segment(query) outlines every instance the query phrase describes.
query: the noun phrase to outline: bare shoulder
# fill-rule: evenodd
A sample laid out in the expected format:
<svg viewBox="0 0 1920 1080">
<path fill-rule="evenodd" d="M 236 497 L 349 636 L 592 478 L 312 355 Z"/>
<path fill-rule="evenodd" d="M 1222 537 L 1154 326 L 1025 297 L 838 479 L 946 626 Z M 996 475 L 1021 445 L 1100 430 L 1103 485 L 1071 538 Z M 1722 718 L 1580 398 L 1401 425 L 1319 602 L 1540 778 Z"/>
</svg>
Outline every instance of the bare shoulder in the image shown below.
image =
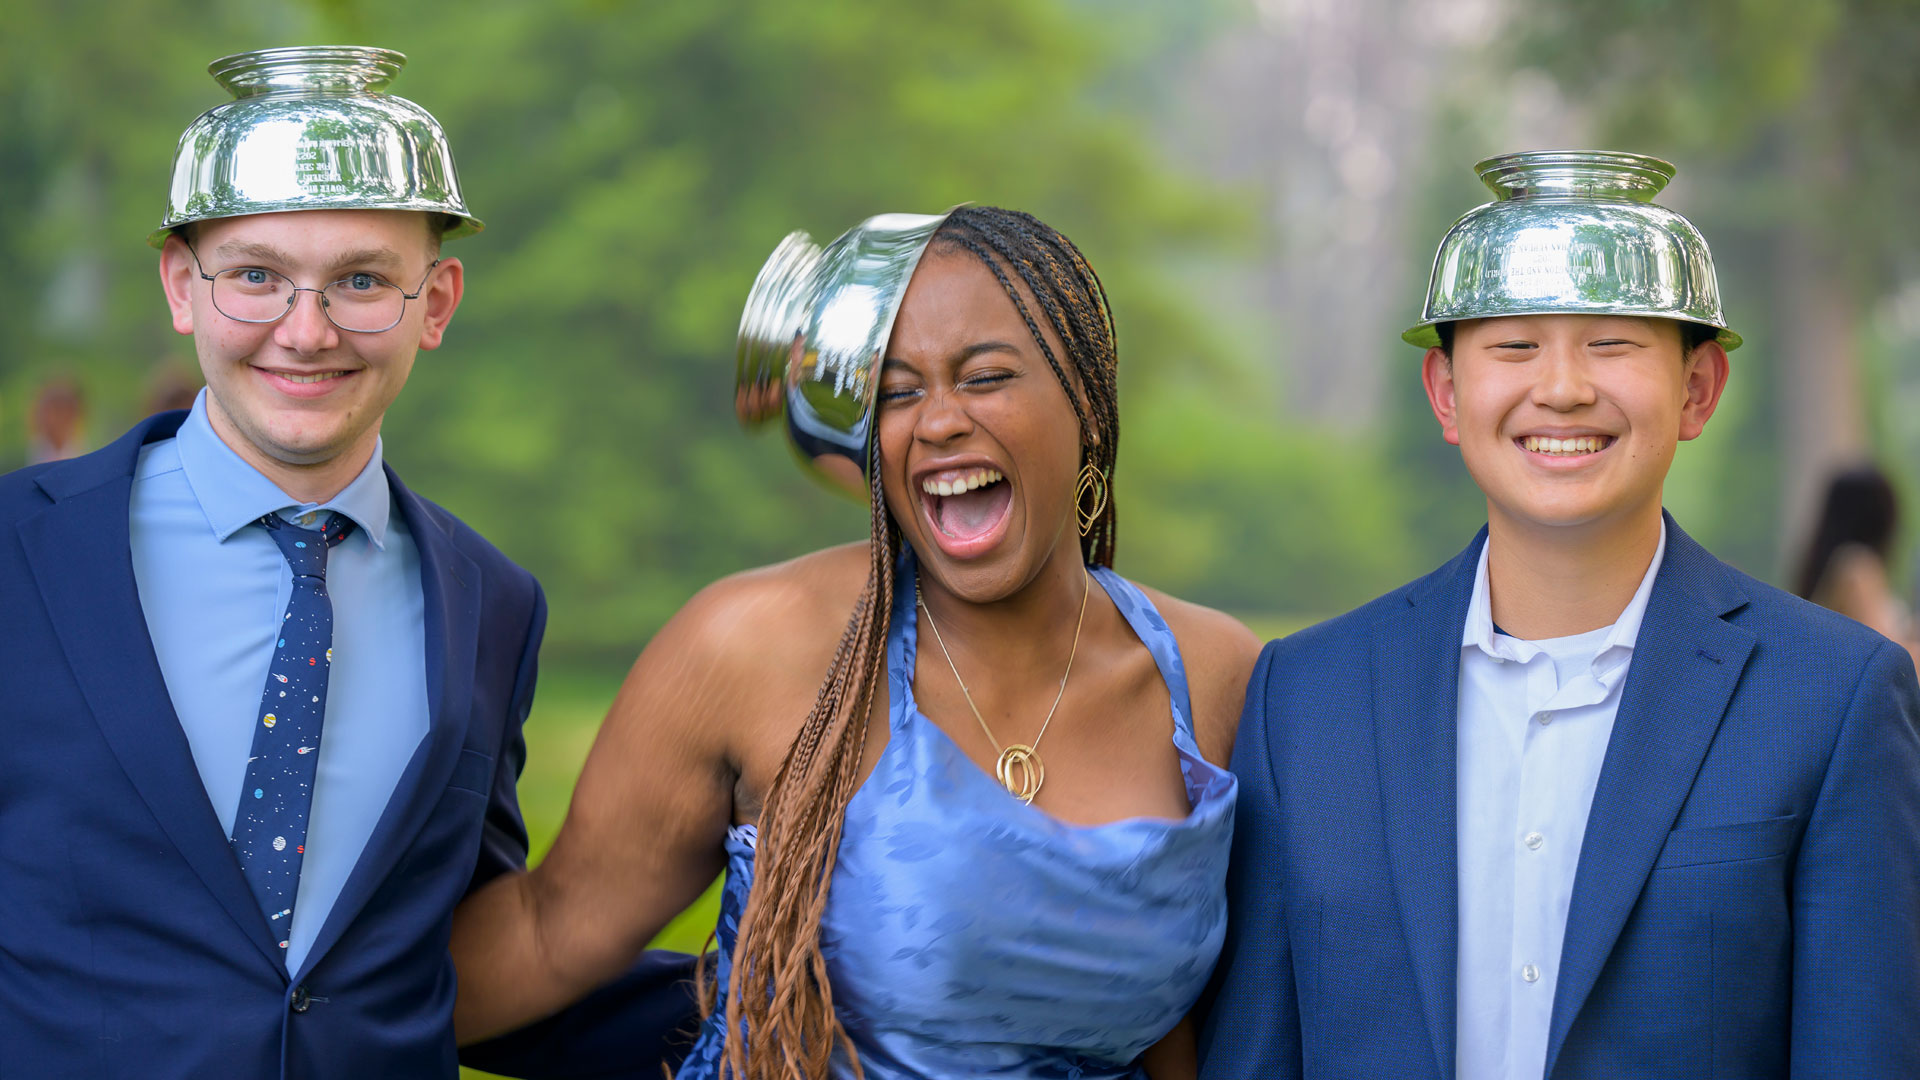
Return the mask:
<svg viewBox="0 0 1920 1080">
<path fill-rule="evenodd" d="M 1161 613 L 1178 643 L 1187 674 L 1194 712 L 1196 740 L 1204 756 L 1223 767 L 1229 759 L 1249 680 L 1263 643 L 1244 623 L 1228 614 L 1174 597 L 1155 588 L 1139 586 Z"/>
<path fill-rule="evenodd" d="M 869 555 L 866 543 L 854 543 L 814 552 L 789 561 L 736 573 L 704 587 L 665 625 L 647 651 L 663 649 L 685 661 L 706 660 L 732 676 L 754 672 L 762 679 L 791 671 L 816 681 L 830 660 L 844 626 L 867 580 Z"/>
</svg>

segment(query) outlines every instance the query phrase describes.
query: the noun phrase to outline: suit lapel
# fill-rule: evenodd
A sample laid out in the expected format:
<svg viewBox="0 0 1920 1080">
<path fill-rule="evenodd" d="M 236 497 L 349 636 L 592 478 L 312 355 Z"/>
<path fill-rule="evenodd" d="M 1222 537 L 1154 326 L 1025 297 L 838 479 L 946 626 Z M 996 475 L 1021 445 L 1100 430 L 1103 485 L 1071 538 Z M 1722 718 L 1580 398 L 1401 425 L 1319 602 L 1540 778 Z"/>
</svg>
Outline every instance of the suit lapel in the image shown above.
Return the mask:
<svg viewBox="0 0 1920 1080">
<path fill-rule="evenodd" d="M 208 800 L 189 745 L 171 703 L 138 598 L 131 557 L 129 504 L 133 469 L 143 442 L 170 437 L 184 414 L 169 414 L 134 429 L 110 448 L 43 473 L 38 483 L 55 501 L 47 510 L 23 521 L 17 527 L 35 581 L 76 682 L 111 751 L 170 841 L 245 935 L 275 970 L 284 974 L 284 960 Z"/>
<path fill-rule="evenodd" d="M 410 760 L 368 842 L 326 920 L 298 978 L 312 970 L 355 919 L 425 823 L 446 788 L 467 732 L 481 612 L 481 583 L 477 565 L 457 548 L 423 501 L 409 491 L 389 467 L 387 475 L 392 493 L 420 553 L 425 625 L 425 671 L 430 721 L 428 733 Z"/>
<path fill-rule="evenodd" d="M 1407 607 L 1390 616 L 1373 642 L 1375 736 L 1388 855 L 1405 934 L 1441 1077 L 1453 1076 L 1455 1052 L 1457 937 L 1457 845 L 1456 732 L 1461 636 L 1485 531 L 1459 556 L 1408 592 Z"/>
<path fill-rule="evenodd" d="M 1721 619 L 1746 601 L 1728 570 L 1684 534 L 1669 517 L 1667 551 L 1648 603 L 1591 808 L 1569 909 L 1551 1023 L 1546 1072 L 1549 1076 L 1572 1023 L 1597 980 L 1688 795 L 1755 641 L 1752 634 Z"/>
</svg>

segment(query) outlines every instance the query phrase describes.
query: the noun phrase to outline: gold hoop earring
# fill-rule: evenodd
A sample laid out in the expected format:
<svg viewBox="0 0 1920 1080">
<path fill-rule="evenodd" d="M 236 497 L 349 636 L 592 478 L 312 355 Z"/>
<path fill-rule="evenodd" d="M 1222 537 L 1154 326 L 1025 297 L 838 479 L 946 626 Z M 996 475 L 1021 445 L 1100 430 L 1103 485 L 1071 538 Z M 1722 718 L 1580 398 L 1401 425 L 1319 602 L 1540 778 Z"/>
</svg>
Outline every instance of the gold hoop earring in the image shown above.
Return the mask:
<svg viewBox="0 0 1920 1080">
<path fill-rule="evenodd" d="M 1107 507 L 1108 489 L 1106 477 L 1093 463 L 1089 462 L 1082 467 L 1076 492 L 1076 505 L 1081 535 L 1085 536 L 1090 532 Z M 1093 504 L 1091 509 L 1086 508 L 1090 492 Z"/>
</svg>

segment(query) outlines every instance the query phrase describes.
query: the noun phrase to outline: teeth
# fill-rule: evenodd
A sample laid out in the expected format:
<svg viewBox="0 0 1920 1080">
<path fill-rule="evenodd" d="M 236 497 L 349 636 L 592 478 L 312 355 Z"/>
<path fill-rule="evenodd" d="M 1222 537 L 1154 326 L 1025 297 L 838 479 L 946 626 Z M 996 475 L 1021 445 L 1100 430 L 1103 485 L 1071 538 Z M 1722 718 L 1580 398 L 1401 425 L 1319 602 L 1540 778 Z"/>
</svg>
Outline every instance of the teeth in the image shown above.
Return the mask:
<svg viewBox="0 0 1920 1080">
<path fill-rule="evenodd" d="M 1560 438 L 1541 436 L 1526 436 L 1521 441 L 1525 449 L 1540 453 L 1573 455 L 1598 452 L 1611 443 L 1611 436 L 1587 436 L 1568 438 Z"/>
<path fill-rule="evenodd" d="M 937 479 L 930 477 L 923 480 L 923 491 L 929 494 L 945 496 L 959 494 L 969 491 L 1003 480 L 1004 476 L 995 469 L 976 468 L 957 475 L 949 475 L 949 479 Z"/>
<path fill-rule="evenodd" d="M 303 384 L 309 384 L 336 378 L 343 374 L 342 372 L 324 372 L 310 375 L 304 375 L 289 373 L 282 373 L 283 377 L 293 382 Z"/>
</svg>

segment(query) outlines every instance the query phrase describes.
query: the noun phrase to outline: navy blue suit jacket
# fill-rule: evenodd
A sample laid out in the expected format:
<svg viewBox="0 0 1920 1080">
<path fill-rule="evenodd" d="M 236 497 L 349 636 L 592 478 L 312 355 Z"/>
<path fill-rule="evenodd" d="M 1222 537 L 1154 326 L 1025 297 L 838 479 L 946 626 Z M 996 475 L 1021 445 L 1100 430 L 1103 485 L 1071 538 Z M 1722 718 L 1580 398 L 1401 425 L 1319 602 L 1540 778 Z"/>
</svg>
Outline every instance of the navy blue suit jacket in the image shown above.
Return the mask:
<svg viewBox="0 0 1920 1080">
<path fill-rule="evenodd" d="M 1668 546 L 1642 625 L 1593 802 L 1572 894 L 1553 1009 L 1545 1075 L 1555 1080 L 1842 1080 L 1920 1077 L 1920 697 L 1908 653 L 1869 630 L 1743 575 L 1713 558 L 1668 519 Z M 1454 1077 L 1457 917 L 1455 736 L 1461 637 L 1483 537 L 1433 574 L 1341 617 L 1268 645 L 1253 677 L 1233 759 L 1241 790 L 1229 883 L 1230 929 L 1201 1026 L 1202 1077 L 1435 1080 Z"/>
<path fill-rule="evenodd" d="M 524 863 L 528 845 L 515 794 L 546 609 L 537 582 L 457 519 L 387 478 L 422 559 L 430 726 L 301 970 L 291 975 L 208 800 L 168 696 L 139 604 L 129 549 L 129 492 L 140 445 L 173 435 L 185 413 L 156 416 L 96 454 L 0 476 L 0 906 L 0 1077 L 153 1080 L 217 1077 L 363 1080 L 454 1076 L 457 1058 L 451 1022 L 456 980 L 447 950 L 453 907 L 471 888 Z M 535 1077 L 660 1076 L 660 1058 L 684 1053 L 669 1038 L 692 1014 L 685 959 L 651 955 L 615 987 L 537 1030 L 473 1051 L 476 1063 Z"/>
</svg>

